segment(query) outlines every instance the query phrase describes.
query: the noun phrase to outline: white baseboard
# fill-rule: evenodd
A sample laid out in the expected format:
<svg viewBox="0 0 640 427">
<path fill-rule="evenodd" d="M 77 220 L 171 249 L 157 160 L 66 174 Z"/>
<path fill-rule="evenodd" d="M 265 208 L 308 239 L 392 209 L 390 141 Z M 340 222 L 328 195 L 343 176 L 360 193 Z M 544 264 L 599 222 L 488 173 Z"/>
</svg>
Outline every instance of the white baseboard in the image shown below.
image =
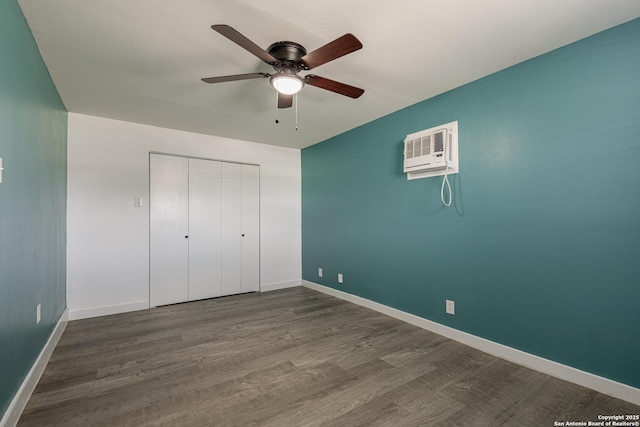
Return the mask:
<svg viewBox="0 0 640 427">
<path fill-rule="evenodd" d="M 552 376 L 635 404 L 640 406 L 640 389 L 556 362 L 537 356 L 464 332 L 379 303 L 354 295 L 308 281 L 302 280 L 302 286 L 345 300 L 368 308 L 446 337 L 495 356 Z"/>
<path fill-rule="evenodd" d="M 145 309 L 149 309 L 149 301 L 146 300 L 137 302 L 117 305 L 94 307 L 93 308 L 74 310 L 72 307 L 69 312 L 69 320 L 76 320 L 103 316 L 128 312 L 141 310 Z"/>
<path fill-rule="evenodd" d="M 0 421 L 0 427 L 14 427 L 17 423 L 41 376 L 68 322 L 68 307 L 62 314 L 46 343 L 9 405 L 4 415 Z"/>
<path fill-rule="evenodd" d="M 271 291 L 288 288 L 300 286 L 302 281 L 298 280 L 294 280 L 294 281 L 275 283 L 263 285 L 260 286 L 260 292 L 266 292 Z"/>
</svg>

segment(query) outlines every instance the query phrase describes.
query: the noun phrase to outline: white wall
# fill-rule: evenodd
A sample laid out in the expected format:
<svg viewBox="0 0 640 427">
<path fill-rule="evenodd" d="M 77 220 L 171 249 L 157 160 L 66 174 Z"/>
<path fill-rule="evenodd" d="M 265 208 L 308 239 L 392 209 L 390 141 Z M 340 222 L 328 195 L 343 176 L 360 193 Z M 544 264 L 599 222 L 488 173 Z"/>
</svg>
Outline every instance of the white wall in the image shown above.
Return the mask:
<svg viewBox="0 0 640 427">
<path fill-rule="evenodd" d="M 301 167 L 299 150 L 161 128 L 77 114 L 69 113 L 68 135 L 67 300 L 71 319 L 115 313 L 148 307 L 149 295 L 149 155 L 151 151 L 260 165 L 260 190 L 261 264 L 260 281 L 262 290 L 301 284 Z M 134 207 L 134 196 L 143 196 L 143 208 Z"/>
</svg>

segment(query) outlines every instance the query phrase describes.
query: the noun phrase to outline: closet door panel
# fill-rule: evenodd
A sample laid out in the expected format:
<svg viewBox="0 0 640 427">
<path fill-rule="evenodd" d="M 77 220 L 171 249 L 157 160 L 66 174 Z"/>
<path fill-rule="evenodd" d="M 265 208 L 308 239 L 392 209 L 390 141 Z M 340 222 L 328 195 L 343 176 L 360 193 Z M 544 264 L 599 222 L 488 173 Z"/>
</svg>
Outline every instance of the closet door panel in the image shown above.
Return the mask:
<svg viewBox="0 0 640 427">
<path fill-rule="evenodd" d="M 222 169 L 222 257 L 222 294 L 225 295 L 237 294 L 242 292 L 242 277 L 241 270 L 242 266 L 241 253 L 241 245 L 242 223 L 241 219 L 242 205 L 242 165 L 238 164 L 222 162 Z"/>
<path fill-rule="evenodd" d="M 222 296 L 221 277 L 221 223 L 222 219 L 221 188 L 221 162 L 198 159 L 189 159 L 189 300 L 196 300 Z"/>
<path fill-rule="evenodd" d="M 259 241 L 259 166 L 251 165 L 242 165 L 242 204 L 241 208 L 242 216 L 242 251 L 241 255 L 242 261 L 242 292 L 254 292 L 259 290 L 260 275 L 259 266 Z"/>
<path fill-rule="evenodd" d="M 150 307 L 179 302 L 188 301 L 188 239 L 184 237 L 189 234 L 188 223 L 188 159 L 184 158 L 164 155 L 150 154 L 150 161 L 150 271 Z"/>
</svg>

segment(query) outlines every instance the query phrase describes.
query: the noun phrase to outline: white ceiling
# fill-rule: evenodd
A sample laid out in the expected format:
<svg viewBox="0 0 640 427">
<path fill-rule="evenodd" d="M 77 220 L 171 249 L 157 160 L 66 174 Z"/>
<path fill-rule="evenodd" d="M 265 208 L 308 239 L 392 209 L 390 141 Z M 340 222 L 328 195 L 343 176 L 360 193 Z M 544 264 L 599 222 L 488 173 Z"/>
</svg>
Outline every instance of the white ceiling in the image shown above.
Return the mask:
<svg viewBox="0 0 640 427">
<path fill-rule="evenodd" d="M 304 148 L 382 116 L 530 58 L 640 16 L 640 0 L 349 0 L 300 1 L 280 0 L 258 1 L 244 0 L 18 0 L 67 111 L 288 147 Z M 228 24 L 265 49 L 273 42 L 284 40 L 296 41 L 311 51 L 350 31 L 363 43 L 363 49 L 312 70 L 315 74 L 365 89 L 364 95 L 355 100 L 307 85 L 299 95 L 298 114 L 299 130 L 295 131 L 295 107 L 279 111 L 280 124 L 276 124 L 275 92 L 266 79 L 210 84 L 202 83 L 201 77 L 273 71 L 268 65 L 214 31 L 211 24 Z"/>
</svg>

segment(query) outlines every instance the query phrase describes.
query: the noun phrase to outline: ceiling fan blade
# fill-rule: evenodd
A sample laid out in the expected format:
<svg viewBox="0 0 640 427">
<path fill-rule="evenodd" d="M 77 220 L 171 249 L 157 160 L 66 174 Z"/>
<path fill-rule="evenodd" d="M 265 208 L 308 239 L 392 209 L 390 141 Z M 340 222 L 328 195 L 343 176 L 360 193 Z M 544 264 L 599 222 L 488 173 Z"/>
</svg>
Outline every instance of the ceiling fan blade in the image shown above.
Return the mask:
<svg viewBox="0 0 640 427">
<path fill-rule="evenodd" d="M 248 74 L 243 74 L 223 76 L 216 77 L 202 78 L 201 81 L 208 83 L 216 83 L 233 81 L 253 79 L 260 78 L 266 78 L 271 76 L 266 73 L 246 73 Z"/>
<path fill-rule="evenodd" d="M 293 95 L 286 95 L 278 92 L 278 107 L 279 109 L 292 107 L 293 103 Z"/>
<path fill-rule="evenodd" d="M 212 25 L 211 28 L 259 58 L 265 62 L 271 64 L 278 61 L 270 54 L 243 35 L 233 28 L 227 25 L 220 24 L 218 25 Z"/>
<path fill-rule="evenodd" d="M 305 69 L 312 69 L 333 60 L 362 48 L 362 43 L 353 35 L 348 33 L 304 56 L 300 60 Z"/>
<path fill-rule="evenodd" d="M 306 75 L 305 78 L 305 82 L 310 85 L 314 86 L 340 94 L 346 96 L 353 98 L 359 98 L 364 92 L 364 90 L 356 87 L 325 78 L 315 75 Z"/>
</svg>

